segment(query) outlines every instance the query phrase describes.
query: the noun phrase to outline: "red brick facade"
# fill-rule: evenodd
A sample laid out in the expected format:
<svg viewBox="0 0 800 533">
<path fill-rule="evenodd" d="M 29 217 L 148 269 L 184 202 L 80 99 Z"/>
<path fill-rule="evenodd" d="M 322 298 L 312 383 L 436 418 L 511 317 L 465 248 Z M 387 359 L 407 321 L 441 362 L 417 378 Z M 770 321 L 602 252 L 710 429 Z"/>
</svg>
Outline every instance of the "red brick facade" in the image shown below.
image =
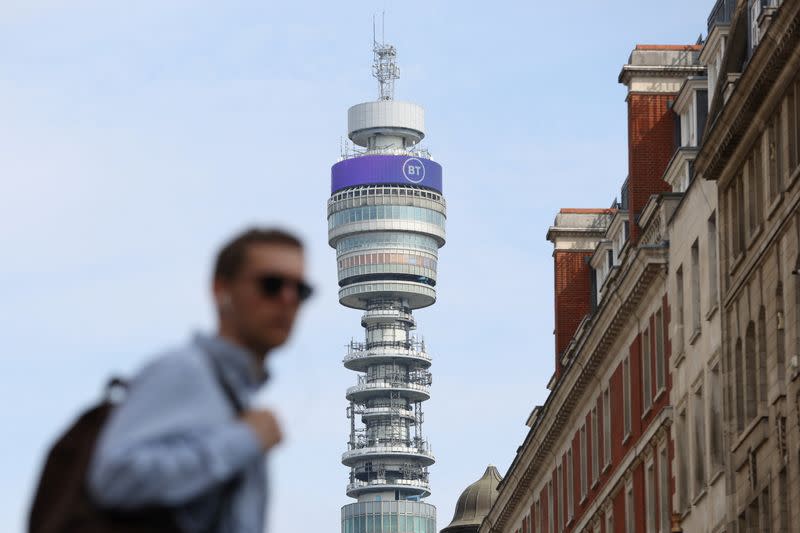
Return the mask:
<svg viewBox="0 0 800 533">
<path fill-rule="evenodd" d="M 591 273 L 588 261 L 593 252 L 557 250 L 554 254 L 555 336 L 555 367 L 556 377 L 560 377 L 561 367 L 560 358 L 573 336 L 582 319 L 591 311 Z"/>
<path fill-rule="evenodd" d="M 651 195 L 667 191 L 671 188 L 662 178 L 675 149 L 675 115 L 669 108 L 669 104 L 675 98 L 674 94 L 659 94 L 630 92 L 627 99 L 628 111 L 629 175 L 628 187 L 631 236 L 633 243 L 638 240 L 639 230 L 636 220 Z"/>
</svg>

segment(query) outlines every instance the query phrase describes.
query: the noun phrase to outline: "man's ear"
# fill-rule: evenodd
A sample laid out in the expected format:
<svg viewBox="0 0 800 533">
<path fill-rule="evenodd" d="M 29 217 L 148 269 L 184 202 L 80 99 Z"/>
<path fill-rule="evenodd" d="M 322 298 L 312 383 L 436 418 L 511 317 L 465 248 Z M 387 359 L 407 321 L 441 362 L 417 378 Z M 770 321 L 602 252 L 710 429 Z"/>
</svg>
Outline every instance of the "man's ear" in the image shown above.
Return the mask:
<svg viewBox="0 0 800 533">
<path fill-rule="evenodd" d="M 226 283 L 220 280 L 214 280 L 213 285 L 213 292 L 216 305 L 220 312 L 230 309 L 232 302 L 232 297 Z"/>
</svg>

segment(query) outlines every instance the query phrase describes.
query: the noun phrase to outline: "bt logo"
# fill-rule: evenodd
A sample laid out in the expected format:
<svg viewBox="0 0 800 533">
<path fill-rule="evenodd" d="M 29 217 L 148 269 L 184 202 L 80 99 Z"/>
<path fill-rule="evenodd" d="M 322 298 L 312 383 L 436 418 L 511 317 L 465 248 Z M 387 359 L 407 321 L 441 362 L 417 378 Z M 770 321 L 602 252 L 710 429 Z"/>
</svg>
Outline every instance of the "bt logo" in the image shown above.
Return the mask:
<svg viewBox="0 0 800 533">
<path fill-rule="evenodd" d="M 422 161 L 417 158 L 408 158 L 403 164 L 403 174 L 407 180 L 415 184 L 423 181 L 425 177 L 425 167 Z"/>
</svg>

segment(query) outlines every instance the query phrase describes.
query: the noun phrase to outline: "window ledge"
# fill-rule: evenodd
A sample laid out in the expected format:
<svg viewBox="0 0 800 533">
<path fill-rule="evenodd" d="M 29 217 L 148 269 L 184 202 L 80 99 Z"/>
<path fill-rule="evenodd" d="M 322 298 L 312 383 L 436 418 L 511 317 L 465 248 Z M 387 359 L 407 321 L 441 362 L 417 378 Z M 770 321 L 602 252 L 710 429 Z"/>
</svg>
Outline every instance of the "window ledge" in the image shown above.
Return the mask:
<svg viewBox="0 0 800 533">
<path fill-rule="evenodd" d="M 706 496 L 707 492 L 707 486 L 706 488 L 705 484 L 698 494 L 695 495 L 692 501 L 692 505 L 695 506 Z"/>
<path fill-rule="evenodd" d="M 694 345 L 694 344 L 701 334 L 701 328 L 699 327 L 692 331 L 691 335 L 688 340 L 689 345 Z"/>
<path fill-rule="evenodd" d="M 784 184 L 784 189 L 789 189 L 794 183 L 800 175 L 800 166 L 799 164 L 790 175 L 788 182 Z"/>
<path fill-rule="evenodd" d="M 711 308 L 706 312 L 705 319 L 706 321 L 710 321 L 716 313 L 718 310 L 719 306 L 718 301 L 715 301 Z"/>
<path fill-rule="evenodd" d="M 686 504 L 685 509 L 681 510 L 680 512 L 681 520 L 683 521 L 690 513 L 692 509 L 692 505 Z"/>
<path fill-rule="evenodd" d="M 662 396 L 666 393 L 666 389 L 665 386 L 661 386 L 656 392 L 653 401 L 654 404 L 660 400 Z"/>
<path fill-rule="evenodd" d="M 624 436 L 622 442 L 623 447 L 625 445 L 631 440 L 632 432 L 629 430 Z"/>
<path fill-rule="evenodd" d="M 717 467 L 717 469 L 711 476 L 709 480 L 709 486 L 710 486 L 714 485 L 717 480 L 724 474 L 724 467 L 720 466 L 721 467 Z"/>
<path fill-rule="evenodd" d="M 735 453 L 744 442 L 747 441 L 750 435 L 759 425 L 766 417 L 765 416 L 757 415 L 750 421 L 748 423 L 741 432 L 735 439 L 732 450 Z"/>
<path fill-rule="evenodd" d="M 769 204 L 767 211 L 767 218 L 768 220 L 772 218 L 776 212 L 778 208 L 782 202 L 784 194 L 783 191 L 779 191 L 774 200 Z"/>
<path fill-rule="evenodd" d="M 759 224 L 752 231 L 748 236 L 747 241 L 747 248 L 748 250 L 753 247 L 754 244 L 761 234 L 763 229 L 763 222 L 759 222 Z"/>
<path fill-rule="evenodd" d="M 648 416 L 649 416 L 652 410 L 652 401 L 651 404 L 643 409 L 643 412 L 640 418 L 642 420 L 643 420 Z"/>
<path fill-rule="evenodd" d="M 730 266 L 730 274 L 732 275 L 738 268 L 742 263 L 744 260 L 745 255 L 744 252 L 739 252 L 739 254 L 735 257 L 733 259 Z"/>
<path fill-rule="evenodd" d="M 674 367 L 677 369 L 681 364 L 685 358 L 686 354 L 685 355 L 685 350 L 682 349 L 676 356 L 675 358 Z"/>
</svg>

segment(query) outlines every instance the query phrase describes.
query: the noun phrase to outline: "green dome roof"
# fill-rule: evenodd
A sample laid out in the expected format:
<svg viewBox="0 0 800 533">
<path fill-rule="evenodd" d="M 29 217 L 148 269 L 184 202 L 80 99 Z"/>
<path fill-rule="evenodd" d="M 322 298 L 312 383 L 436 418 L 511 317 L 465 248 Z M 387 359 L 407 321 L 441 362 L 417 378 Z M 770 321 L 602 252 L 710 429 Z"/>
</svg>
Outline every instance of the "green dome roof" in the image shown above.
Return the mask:
<svg viewBox="0 0 800 533">
<path fill-rule="evenodd" d="M 489 465 L 481 478 L 466 488 L 462 493 L 457 502 L 453 519 L 450 524 L 440 533 L 459 533 L 476 532 L 497 498 L 497 487 L 502 478 L 495 466 Z"/>
</svg>

